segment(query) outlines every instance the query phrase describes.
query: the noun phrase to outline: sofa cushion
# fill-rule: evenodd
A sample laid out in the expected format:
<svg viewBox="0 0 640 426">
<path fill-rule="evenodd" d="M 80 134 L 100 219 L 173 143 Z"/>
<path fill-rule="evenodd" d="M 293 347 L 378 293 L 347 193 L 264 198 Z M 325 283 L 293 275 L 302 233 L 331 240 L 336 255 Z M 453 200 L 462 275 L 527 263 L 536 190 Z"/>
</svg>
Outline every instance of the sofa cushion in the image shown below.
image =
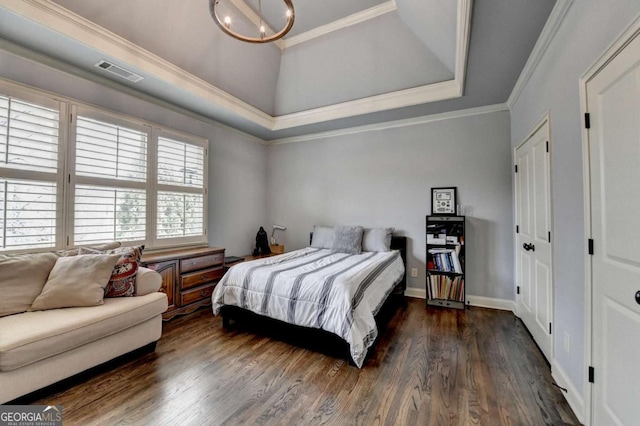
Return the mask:
<svg viewBox="0 0 640 426">
<path fill-rule="evenodd" d="M 121 247 L 121 243 L 118 241 L 111 242 L 87 246 L 87 248 L 103 251 L 109 250 Z M 72 249 L 68 249 L 56 251 L 59 256 L 69 257 L 67 256 L 75 256 L 79 254 L 80 248 L 74 248 Z"/>
<path fill-rule="evenodd" d="M 70 307 L 95 306 L 103 303 L 104 291 L 116 262 L 120 258 L 120 254 L 79 255 L 70 257 L 59 257 L 52 269 L 41 293 L 35 300 L 28 311 L 34 311 Z"/>
<path fill-rule="evenodd" d="M 49 275 L 58 257 L 56 253 L 33 253 L 35 254 L 0 255 L 0 317 L 27 311 L 34 301 L 40 294 Z"/>
<path fill-rule="evenodd" d="M 155 317 L 167 310 L 167 295 L 157 292 L 143 296 L 124 298 L 105 299 L 103 305 L 92 307 L 81 307 L 22 313 L 0 318 L 0 371 L 10 371 L 111 335 Z"/>
</svg>

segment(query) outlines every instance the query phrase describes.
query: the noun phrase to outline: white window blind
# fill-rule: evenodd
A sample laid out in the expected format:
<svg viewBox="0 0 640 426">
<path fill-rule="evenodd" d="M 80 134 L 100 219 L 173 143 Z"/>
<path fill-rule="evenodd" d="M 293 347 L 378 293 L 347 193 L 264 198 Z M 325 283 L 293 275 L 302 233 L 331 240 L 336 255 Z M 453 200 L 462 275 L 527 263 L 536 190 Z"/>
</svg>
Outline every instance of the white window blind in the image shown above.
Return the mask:
<svg viewBox="0 0 640 426">
<path fill-rule="evenodd" d="M 0 228 L 3 232 L 0 238 L 0 247 L 5 250 L 14 250 L 31 248 L 54 247 L 56 239 L 56 183 L 46 182 L 10 180 L 0 179 Z"/>
<path fill-rule="evenodd" d="M 205 149 L 203 145 L 179 140 L 161 135 L 158 139 L 157 170 L 157 238 L 162 240 L 172 238 L 179 238 L 204 241 L 205 219 Z"/>
<path fill-rule="evenodd" d="M 80 116 L 77 120 L 76 129 L 76 175 L 110 178 L 142 182 L 146 181 L 147 133 Z"/>
<path fill-rule="evenodd" d="M 27 249 L 50 248 L 55 247 L 58 227 L 57 207 L 59 198 L 58 183 L 58 156 L 59 122 L 60 116 L 59 103 L 50 99 L 34 100 L 18 99 L 12 96 L 0 95 L 0 251 Z"/>
<path fill-rule="evenodd" d="M 73 241 L 76 245 L 112 241 L 146 241 L 147 178 L 147 155 L 149 130 L 143 126 L 122 124 L 123 120 L 109 117 L 105 114 L 99 114 L 99 118 L 92 116 L 92 111 L 80 111 L 76 120 L 75 137 L 75 177 L 76 181 L 74 202 Z"/>
<path fill-rule="evenodd" d="M 185 186 L 197 188 L 203 188 L 204 174 L 204 149 L 200 146 L 195 145 L 170 139 L 161 136 L 158 140 L 158 182 L 162 184 Z"/>
<path fill-rule="evenodd" d="M 56 173 L 58 164 L 58 137 L 59 115 L 58 111 L 35 104 L 13 98 L 0 96 L 0 166 L 26 170 L 50 172 Z"/>
</svg>

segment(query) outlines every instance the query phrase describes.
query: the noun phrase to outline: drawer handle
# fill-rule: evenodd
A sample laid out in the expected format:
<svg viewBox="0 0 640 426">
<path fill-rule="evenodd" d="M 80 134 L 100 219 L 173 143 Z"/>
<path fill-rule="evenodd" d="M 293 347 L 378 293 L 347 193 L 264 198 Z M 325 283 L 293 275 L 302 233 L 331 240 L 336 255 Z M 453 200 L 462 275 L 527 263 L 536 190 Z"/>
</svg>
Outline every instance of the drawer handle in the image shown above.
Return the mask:
<svg viewBox="0 0 640 426">
<path fill-rule="evenodd" d="M 209 290 L 208 289 L 204 289 L 200 291 L 200 296 L 205 297 L 209 296 L 210 294 Z"/>
</svg>

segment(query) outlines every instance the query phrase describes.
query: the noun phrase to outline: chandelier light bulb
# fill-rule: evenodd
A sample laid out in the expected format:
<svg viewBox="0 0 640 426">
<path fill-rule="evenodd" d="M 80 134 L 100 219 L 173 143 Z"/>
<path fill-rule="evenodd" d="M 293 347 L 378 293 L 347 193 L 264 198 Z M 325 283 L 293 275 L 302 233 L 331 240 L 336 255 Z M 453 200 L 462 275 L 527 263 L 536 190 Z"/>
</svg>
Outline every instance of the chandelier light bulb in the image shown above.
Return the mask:
<svg viewBox="0 0 640 426">
<path fill-rule="evenodd" d="M 224 19 L 224 22 L 227 27 L 229 27 L 231 23 L 231 18 L 228 16 L 227 15 Z"/>
</svg>

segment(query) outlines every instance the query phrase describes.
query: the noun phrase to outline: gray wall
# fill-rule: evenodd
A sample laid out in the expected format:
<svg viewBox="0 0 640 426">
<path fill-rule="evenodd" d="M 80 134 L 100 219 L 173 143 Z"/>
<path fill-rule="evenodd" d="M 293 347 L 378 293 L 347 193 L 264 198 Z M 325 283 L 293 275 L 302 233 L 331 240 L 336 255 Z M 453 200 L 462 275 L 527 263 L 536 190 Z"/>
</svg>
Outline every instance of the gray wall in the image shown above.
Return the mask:
<svg viewBox="0 0 640 426">
<path fill-rule="evenodd" d="M 409 268 L 419 268 L 419 278 L 409 278 L 408 286 L 425 289 L 425 216 L 431 210 L 430 187 L 456 186 L 464 212 L 468 215 L 467 245 L 467 294 L 513 300 L 513 232 L 509 125 L 509 113 L 505 111 L 408 126 L 327 138 L 323 140 L 275 145 L 268 147 L 268 209 L 270 222 L 285 225 L 288 229 L 279 235 L 288 250 L 308 246 L 308 235 L 314 225 L 358 224 L 366 227 L 394 226 L 400 234 L 409 237 Z"/>
<path fill-rule="evenodd" d="M 546 112 L 550 112 L 552 147 L 552 189 L 554 244 L 554 278 L 555 286 L 554 309 L 555 324 L 554 343 L 554 359 L 565 372 L 575 388 L 584 393 L 586 368 L 584 351 L 585 337 L 585 252 L 583 179 L 580 104 L 578 80 L 632 21 L 640 11 L 640 1 L 623 1 L 609 2 L 598 0 L 584 0 L 573 3 L 553 40 L 511 111 L 511 125 L 512 145 L 517 146 Z M 570 353 L 563 350 L 563 340 L 565 332 L 571 338 Z"/>
<path fill-rule="evenodd" d="M 266 187 L 266 176 L 265 147 L 253 138 L 213 123 L 194 119 L 171 110 L 93 82 L 21 58 L 0 50 L 0 77 L 49 91 L 87 103 L 154 122 L 172 128 L 209 139 L 209 244 L 226 248 L 229 254 L 248 254 L 255 243 L 255 233 L 258 227 L 265 223 Z"/>
</svg>

